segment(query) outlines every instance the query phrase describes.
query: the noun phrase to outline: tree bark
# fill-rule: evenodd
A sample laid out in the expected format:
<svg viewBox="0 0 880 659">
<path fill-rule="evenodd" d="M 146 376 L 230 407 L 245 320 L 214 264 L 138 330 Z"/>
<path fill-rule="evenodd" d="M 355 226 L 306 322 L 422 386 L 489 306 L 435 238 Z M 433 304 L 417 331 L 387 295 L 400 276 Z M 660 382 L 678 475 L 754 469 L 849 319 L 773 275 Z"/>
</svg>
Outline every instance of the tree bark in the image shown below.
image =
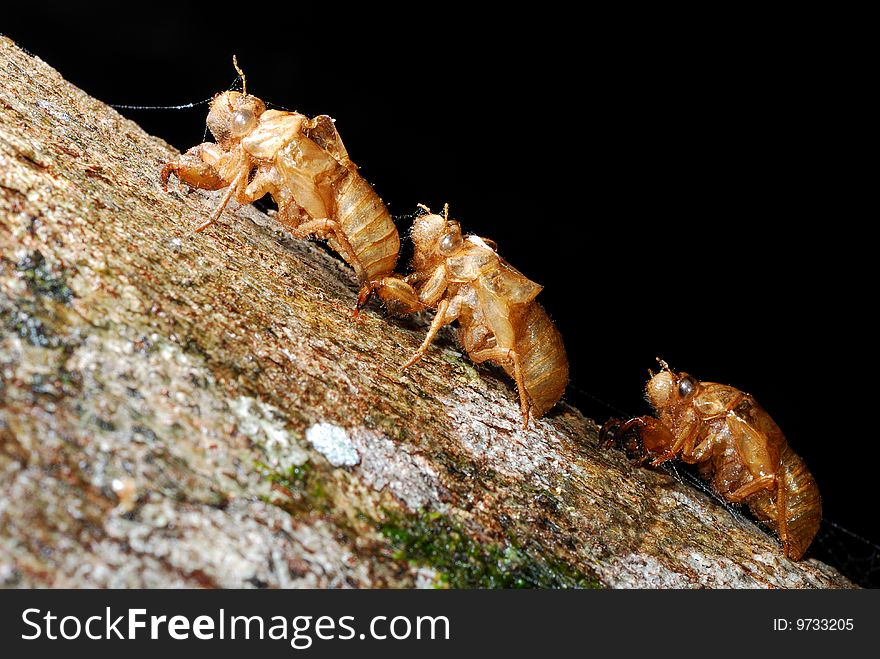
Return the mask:
<svg viewBox="0 0 880 659">
<path fill-rule="evenodd" d="M 160 185 L 159 170 L 177 152 L 72 85 L 47 65 L 0 38 L 0 583 L 10 587 L 359 586 L 853 587 L 840 573 L 814 560 L 789 562 L 776 539 L 665 473 L 633 467 L 619 451 L 598 449 L 596 425 L 565 403 L 523 431 L 514 384 L 498 369 L 474 366 L 446 334 L 420 363 L 402 373 L 400 368 L 425 335 L 426 318 L 394 320 L 374 306 L 353 321 L 357 284 L 349 267 L 320 246 L 288 237 L 270 217 L 249 206 L 225 211 L 220 222 L 201 235 L 191 229 L 210 213 L 220 195 Z"/>
</svg>

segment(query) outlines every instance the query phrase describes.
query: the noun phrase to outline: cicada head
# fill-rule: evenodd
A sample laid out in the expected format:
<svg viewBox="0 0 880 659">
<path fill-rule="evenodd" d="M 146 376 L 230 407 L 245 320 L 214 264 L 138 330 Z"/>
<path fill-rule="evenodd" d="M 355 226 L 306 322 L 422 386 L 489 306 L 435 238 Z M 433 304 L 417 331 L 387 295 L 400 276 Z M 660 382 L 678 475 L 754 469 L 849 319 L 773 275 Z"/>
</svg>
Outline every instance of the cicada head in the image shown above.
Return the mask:
<svg viewBox="0 0 880 659">
<path fill-rule="evenodd" d="M 665 362 L 660 361 L 662 369 L 659 373 L 653 374 L 646 386 L 646 391 L 649 402 L 658 413 L 673 408 L 690 403 L 700 387 L 700 383 L 695 378 L 684 372 L 676 373 L 671 370 Z"/>
<path fill-rule="evenodd" d="M 265 110 L 265 104 L 257 97 L 234 91 L 228 91 L 218 95 L 212 100 L 207 120 L 207 126 L 218 143 L 224 150 L 228 150 L 236 142 L 251 132 L 256 127 L 260 116 Z"/>
<path fill-rule="evenodd" d="M 457 252 L 463 246 L 463 240 L 459 223 L 448 219 L 448 214 L 441 215 L 429 213 L 416 217 L 411 232 L 414 248 L 413 269 L 418 272 L 430 271 L 439 265 L 443 260 Z"/>
</svg>

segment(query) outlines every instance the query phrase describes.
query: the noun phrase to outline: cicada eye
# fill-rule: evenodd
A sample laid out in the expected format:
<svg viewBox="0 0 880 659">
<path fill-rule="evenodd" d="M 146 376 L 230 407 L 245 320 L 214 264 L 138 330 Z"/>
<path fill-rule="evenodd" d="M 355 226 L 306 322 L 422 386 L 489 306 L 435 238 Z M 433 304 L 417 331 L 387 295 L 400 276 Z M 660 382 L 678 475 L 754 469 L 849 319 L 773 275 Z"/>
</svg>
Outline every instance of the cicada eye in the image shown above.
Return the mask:
<svg viewBox="0 0 880 659">
<path fill-rule="evenodd" d="M 245 107 L 238 110 L 233 117 L 232 121 L 231 132 L 233 136 L 240 137 L 250 132 L 256 124 L 257 120 L 253 112 L 250 108 Z"/>
<path fill-rule="evenodd" d="M 462 246 L 462 237 L 459 231 L 451 231 L 442 236 L 439 242 L 439 250 L 442 255 L 447 256 L 452 254 Z"/>
<path fill-rule="evenodd" d="M 678 387 L 678 393 L 681 398 L 686 398 L 691 395 L 695 391 L 697 384 L 695 380 L 691 376 L 687 376 L 680 380 Z"/>
</svg>

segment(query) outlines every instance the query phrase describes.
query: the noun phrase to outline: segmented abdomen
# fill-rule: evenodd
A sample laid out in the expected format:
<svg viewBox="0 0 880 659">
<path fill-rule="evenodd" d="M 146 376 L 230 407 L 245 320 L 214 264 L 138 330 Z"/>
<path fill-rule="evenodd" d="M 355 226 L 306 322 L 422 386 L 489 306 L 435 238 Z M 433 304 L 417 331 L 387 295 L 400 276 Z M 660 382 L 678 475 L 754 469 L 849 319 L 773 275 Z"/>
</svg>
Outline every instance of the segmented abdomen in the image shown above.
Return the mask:
<svg viewBox="0 0 880 659">
<path fill-rule="evenodd" d="M 787 539 L 785 543 L 786 555 L 793 560 L 799 560 L 803 555 L 818 531 L 822 517 L 821 500 L 817 484 L 801 458 L 786 443 L 781 452 L 781 467 L 777 475 L 785 480 Z M 751 511 L 775 532 L 779 531 L 776 493 L 764 490 L 748 498 L 747 503 Z"/>
<path fill-rule="evenodd" d="M 399 235 L 388 210 L 378 195 L 365 179 L 353 171 L 349 171 L 335 184 L 336 218 L 360 260 L 364 272 L 356 272 L 362 280 L 374 279 L 393 272 L 397 259 L 400 246 Z M 336 251 L 340 250 L 331 241 L 331 245 Z M 357 265 L 351 264 L 357 270 Z"/>
<path fill-rule="evenodd" d="M 561 335 L 541 305 L 536 302 L 530 302 L 523 311 L 523 321 L 516 339 L 516 350 L 519 355 L 525 386 L 532 403 L 531 414 L 536 418 L 540 417 L 560 400 L 568 383 L 568 363 Z"/>
</svg>

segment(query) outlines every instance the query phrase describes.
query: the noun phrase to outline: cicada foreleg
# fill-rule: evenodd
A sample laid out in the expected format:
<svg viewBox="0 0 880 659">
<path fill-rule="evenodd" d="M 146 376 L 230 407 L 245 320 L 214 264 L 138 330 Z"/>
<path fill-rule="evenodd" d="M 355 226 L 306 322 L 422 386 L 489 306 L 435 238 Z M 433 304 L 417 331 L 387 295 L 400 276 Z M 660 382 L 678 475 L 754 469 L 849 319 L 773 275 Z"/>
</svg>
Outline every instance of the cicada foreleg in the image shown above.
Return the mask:
<svg viewBox="0 0 880 659">
<path fill-rule="evenodd" d="M 227 184 L 217 170 L 216 165 L 223 156 L 216 144 L 210 143 L 203 143 L 188 150 L 176 161 L 165 164 L 161 171 L 160 178 L 163 190 L 168 191 L 167 186 L 169 177 L 172 173 L 182 182 L 194 188 L 209 190 L 218 190 L 226 186 Z"/>
<path fill-rule="evenodd" d="M 643 430 L 642 438 L 643 444 L 648 453 L 655 454 L 665 447 L 665 451 L 651 460 L 651 466 L 657 466 L 680 455 L 685 462 L 693 462 L 692 455 L 694 445 L 701 426 L 697 423 L 692 423 L 685 426 L 677 436 L 673 435 L 666 426 L 658 422 L 650 428 Z"/>
<path fill-rule="evenodd" d="M 638 464 L 643 464 L 655 451 L 651 451 L 652 447 L 674 446 L 676 439 L 669 429 L 657 419 L 649 416 L 641 416 L 632 418 L 624 422 L 619 419 L 612 419 L 605 423 L 600 432 L 600 444 L 605 447 L 609 447 L 615 444 L 621 447 L 627 453 L 628 457 Z"/>
<path fill-rule="evenodd" d="M 227 191 L 208 220 L 197 227 L 194 232 L 201 232 L 217 221 L 230 200 L 234 197 L 239 204 L 244 205 L 252 203 L 273 190 L 273 183 L 271 179 L 263 170 L 256 168 L 249 172 L 246 160 L 239 169 L 238 173 L 234 178 Z M 249 173 L 251 177 L 249 182 Z"/>
<path fill-rule="evenodd" d="M 416 291 L 405 278 L 401 278 L 395 275 L 390 275 L 365 283 L 360 291 L 354 315 L 357 318 L 359 311 L 375 292 L 391 313 L 397 315 L 403 315 L 415 313 L 426 308 L 421 302 Z"/>
<path fill-rule="evenodd" d="M 419 299 L 425 306 L 432 307 L 437 304 L 446 292 L 449 284 L 446 272 L 445 265 L 440 265 L 428 276 L 422 285 L 419 292 Z"/>
<path fill-rule="evenodd" d="M 227 186 L 227 190 L 208 219 L 194 229 L 195 233 L 202 232 L 217 221 L 233 196 L 242 205 L 255 201 L 271 191 L 271 182 L 269 177 L 259 169 L 253 168 L 250 161 L 243 152 L 223 152 L 218 145 L 211 143 L 204 143 L 190 149 L 175 162 L 167 163 L 162 170 L 160 176 L 163 187 L 167 192 L 167 181 L 172 173 L 182 182 L 192 187 L 209 190 L 218 190 Z M 224 177 L 220 172 L 225 172 L 227 177 L 234 173 L 231 180 Z"/>
</svg>

